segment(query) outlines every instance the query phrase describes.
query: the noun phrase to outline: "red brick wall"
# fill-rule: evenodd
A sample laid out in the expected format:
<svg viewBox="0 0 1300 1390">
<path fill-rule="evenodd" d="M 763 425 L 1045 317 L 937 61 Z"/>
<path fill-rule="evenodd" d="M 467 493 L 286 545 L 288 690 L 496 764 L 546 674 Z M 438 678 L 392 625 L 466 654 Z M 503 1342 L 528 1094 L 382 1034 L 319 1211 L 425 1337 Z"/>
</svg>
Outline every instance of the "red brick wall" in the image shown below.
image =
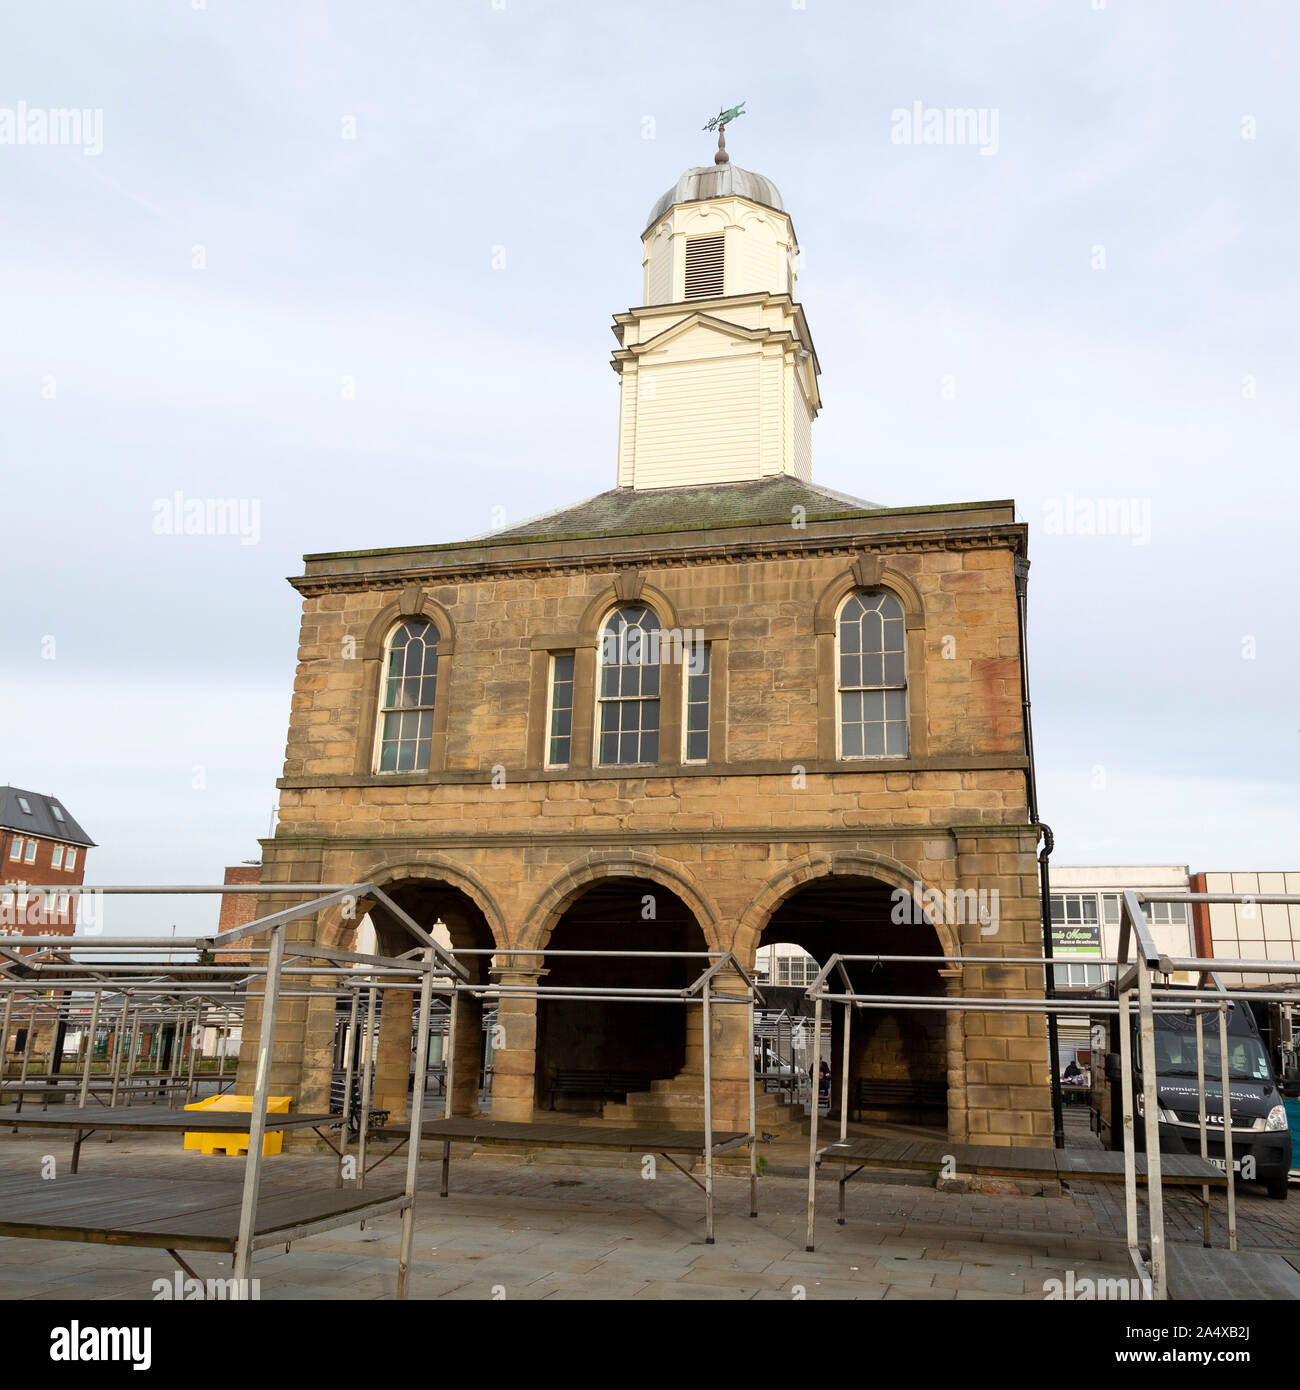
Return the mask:
<svg viewBox="0 0 1300 1390">
<path fill-rule="evenodd" d="M 257 914 L 257 894 L 247 893 L 222 895 L 218 929 L 221 933 L 239 927 L 254 920 Z M 261 865 L 238 865 L 226 867 L 223 882 L 228 885 L 244 884 L 257 885 L 260 879 Z M 250 959 L 248 948 L 250 938 L 233 941 L 230 948 L 217 952 L 217 960 L 223 963 L 248 963 Z"/>
<path fill-rule="evenodd" d="M 76 846 L 76 866 L 72 871 L 53 867 L 53 855 L 57 842 L 23 834 L 6 828 L 0 831 L 0 885 L 24 885 L 30 888 L 46 886 L 65 889 L 83 885 L 87 846 Z M 5 925 L 16 934 L 71 935 L 76 929 L 78 898 L 73 895 L 66 910 L 59 911 L 56 900 L 50 904 L 29 903 L 21 921 L 15 919 Z M 21 837 L 25 841 L 36 838 L 38 847 L 34 862 L 27 863 L 25 857 L 16 861 L 10 857 L 14 840 Z M 61 845 L 65 856 L 70 846 Z M 16 913 L 16 906 L 6 910 Z"/>
</svg>

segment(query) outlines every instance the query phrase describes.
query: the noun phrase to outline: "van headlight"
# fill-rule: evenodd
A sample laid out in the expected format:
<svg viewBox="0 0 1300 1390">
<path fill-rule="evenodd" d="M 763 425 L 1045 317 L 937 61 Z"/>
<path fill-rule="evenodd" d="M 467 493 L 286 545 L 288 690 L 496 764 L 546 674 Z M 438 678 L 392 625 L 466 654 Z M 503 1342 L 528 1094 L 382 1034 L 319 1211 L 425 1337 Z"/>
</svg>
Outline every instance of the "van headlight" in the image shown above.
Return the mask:
<svg viewBox="0 0 1300 1390">
<path fill-rule="evenodd" d="M 1265 1127 L 1267 1131 L 1278 1131 L 1288 1129 L 1288 1124 L 1286 1110 L 1281 1104 L 1272 1108 L 1268 1115 Z"/>
</svg>

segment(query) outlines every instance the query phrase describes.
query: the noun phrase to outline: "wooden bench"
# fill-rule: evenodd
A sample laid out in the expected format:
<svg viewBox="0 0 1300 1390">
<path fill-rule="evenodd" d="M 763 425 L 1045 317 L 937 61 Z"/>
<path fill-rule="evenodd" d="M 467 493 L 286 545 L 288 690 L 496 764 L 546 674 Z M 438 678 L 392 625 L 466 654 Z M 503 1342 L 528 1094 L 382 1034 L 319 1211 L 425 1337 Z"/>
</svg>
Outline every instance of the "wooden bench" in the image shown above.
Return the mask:
<svg viewBox="0 0 1300 1390">
<path fill-rule="evenodd" d="M 561 1095 L 581 1095 L 595 1097 L 602 1101 L 614 1099 L 624 1100 L 628 1093 L 649 1089 L 653 1077 L 646 1073 L 619 1071 L 596 1071 L 565 1069 L 557 1069 L 547 1088 L 549 1100 L 548 1108 L 554 1111 L 556 1096 Z"/>
<path fill-rule="evenodd" d="M 947 1086 L 944 1082 L 858 1077 L 856 1083 L 854 1118 L 860 1120 L 863 1109 L 873 1108 L 921 1111 L 947 1110 Z"/>
</svg>

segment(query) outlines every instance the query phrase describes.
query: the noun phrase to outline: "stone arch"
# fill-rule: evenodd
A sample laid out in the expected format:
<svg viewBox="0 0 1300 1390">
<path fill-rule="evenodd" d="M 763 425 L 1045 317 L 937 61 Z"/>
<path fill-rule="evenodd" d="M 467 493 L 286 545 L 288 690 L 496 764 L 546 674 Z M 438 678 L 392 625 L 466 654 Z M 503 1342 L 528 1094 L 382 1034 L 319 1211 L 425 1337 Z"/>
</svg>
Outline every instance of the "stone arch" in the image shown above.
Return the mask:
<svg viewBox="0 0 1300 1390">
<path fill-rule="evenodd" d="M 911 1003 L 917 997 L 942 1000 L 960 971 L 949 963 L 959 946 L 946 914 L 925 912 L 927 888 L 913 868 L 886 854 L 866 849 L 812 853 L 788 865 L 759 889 L 740 920 L 735 951 L 744 966 L 753 962 L 759 947 L 787 943 L 808 954 L 823 970 L 834 955 L 867 957 L 843 963 L 856 991 L 881 997 L 859 1013 L 847 1005 L 823 1005 L 819 1070 L 828 1067 L 832 1111 L 837 1117 L 846 1086 L 851 1112 L 910 1123 L 939 1123 L 933 1089 L 923 1105 L 859 1084 L 865 1080 L 941 1089 L 962 1056 L 960 1016 Z M 808 976 L 784 978 L 776 969 L 778 951 L 774 949 L 769 999 L 797 1013 L 810 1012 L 804 991 Z M 944 1091 L 943 1115 L 950 1123 L 954 1112 L 950 1095 Z M 897 914 L 895 894 L 901 891 L 911 912 Z M 845 1015 L 855 1016 L 851 1034 L 845 1032 Z M 885 961 L 870 959 L 874 954 L 895 958 Z"/>
<path fill-rule="evenodd" d="M 916 904 L 916 910 L 935 933 L 944 957 L 951 957 L 960 954 L 959 943 L 951 926 L 934 922 L 924 911 L 916 890 L 918 883 L 922 894 L 931 886 L 922 882 L 912 868 L 889 856 L 865 848 L 835 852 L 810 854 L 793 863 L 765 883 L 742 914 L 738 924 L 732 949 L 745 968 L 751 967 L 763 931 L 781 904 L 797 889 L 814 880 L 833 875 L 873 878 L 894 888 L 906 891 Z"/>
<path fill-rule="evenodd" d="M 693 915 L 710 951 L 726 951 L 717 915 L 699 887 L 683 873 L 679 865 L 655 855 L 638 851 L 596 851 L 570 865 L 545 889 L 525 915 L 522 929 L 516 945 L 521 949 L 537 950 L 543 948 L 556 924 L 585 888 L 603 878 L 649 879 L 673 893 Z"/>
<path fill-rule="evenodd" d="M 681 626 L 676 605 L 661 589 L 646 583 L 637 572 L 628 572 L 619 576 L 591 600 L 579 621 L 576 641 L 578 645 L 594 647 L 599 641 L 602 624 L 613 609 L 624 604 L 642 604 L 653 608 L 663 627 L 670 630 Z"/>
<path fill-rule="evenodd" d="M 653 853 L 595 852 L 567 866 L 543 891 L 527 916 L 516 954 L 502 952 L 502 968 L 523 978 L 544 971 L 545 992 L 531 1005 L 530 1101 L 543 1107 L 650 1125 L 683 1123 L 678 1107 L 699 1096 L 705 1046 L 699 1001 L 684 1002 L 679 993 L 707 969 L 702 953 L 717 951 L 719 932 L 715 913 L 699 888 L 675 862 L 666 863 Z M 610 1092 L 594 1095 L 567 1089 L 562 1079 L 583 1073 L 625 1080 Z M 745 1010 L 721 1006 L 713 1016 L 713 1037 L 727 1026 L 744 1042 Z M 647 893 L 656 901 L 652 916 L 643 911 Z M 588 990 L 588 997 L 565 997 L 576 988 Z M 736 1043 L 737 1056 L 747 1056 L 747 1049 Z M 524 951 L 547 951 L 546 956 L 524 955 Z"/>
<path fill-rule="evenodd" d="M 360 655 L 363 660 L 381 660 L 390 631 L 403 619 L 419 617 L 431 621 L 439 632 L 438 652 L 440 656 L 451 656 L 455 649 L 455 626 L 448 610 L 414 584 L 380 610 L 370 623 L 361 644 Z"/>
<path fill-rule="evenodd" d="M 925 624 L 924 603 L 919 591 L 909 577 L 889 567 L 879 555 L 865 555 L 857 558 L 849 568 L 825 585 L 818 597 L 814 612 L 814 633 L 833 635 L 838 611 L 843 600 L 857 589 L 885 589 L 892 593 L 903 605 L 907 629 L 923 628 Z"/>
<path fill-rule="evenodd" d="M 464 893 L 480 911 L 496 945 L 505 946 L 508 942 L 508 932 L 504 916 L 492 893 L 479 878 L 467 869 L 440 855 L 430 854 L 419 859 L 396 864 L 385 863 L 360 874 L 357 882 L 372 883 L 384 890 L 391 886 L 419 883 L 443 883 Z M 344 949 L 356 925 L 348 925 L 342 907 L 332 910 L 322 930 L 322 944 Z"/>
<path fill-rule="evenodd" d="M 422 855 L 402 862 L 383 862 L 359 872 L 358 881 L 378 886 L 427 929 L 436 917 L 444 922 L 454 951 L 460 951 L 472 985 L 488 981 L 493 955 L 506 939 L 505 921 L 493 894 L 474 873 L 442 855 Z M 449 998 L 439 995 L 434 1002 L 435 1015 L 454 1009 L 458 1040 L 450 1078 L 446 1077 L 446 1058 L 434 1064 L 443 1066 L 443 1096 L 450 1086 L 453 1115 L 476 1114 L 487 1061 L 483 1001 L 468 990 Z M 404 1114 L 408 1096 L 411 1039 L 417 998 L 408 991 L 382 994 L 374 1076 L 374 1104 L 396 1115 Z M 326 943 L 348 949 L 362 914 L 370 913 L 380 955 L 399 954 L 416 944 L 375 898 L 363 895 L 349 918 L 341 907 L 333 912 L 323 934 Z M 435 1033 L 430 1047 L 440 1046 L 440 1031 Z M 333 1019 L 336 1039 L 341 1021 Z"/>
</svg>

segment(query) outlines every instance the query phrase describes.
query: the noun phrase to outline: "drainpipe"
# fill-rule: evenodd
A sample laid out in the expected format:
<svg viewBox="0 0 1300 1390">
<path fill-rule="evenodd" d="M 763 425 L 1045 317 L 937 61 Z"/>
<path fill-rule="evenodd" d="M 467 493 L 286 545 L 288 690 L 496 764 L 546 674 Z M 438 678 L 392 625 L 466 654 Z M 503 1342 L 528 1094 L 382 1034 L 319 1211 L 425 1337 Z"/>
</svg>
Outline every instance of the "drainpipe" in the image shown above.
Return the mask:
<svg viewBox="0 0 1300 1390">
<path fill-rule="evenodd" d="M 1050 1000 L 1056 998 L 1051 929 L 1049 859 L 1055 844 L 1051 828 L 1040 820 L 1036 781 L 1027 654 L 1027 584 L 1030 565 L 1025 557 L 1015 559 L 1015 580 L 1018 610 L 1019 644 L 1025 748 L 1028 761 L 1026 789 L 1030 822 L 1037 827 L 1043 845 L 1038 856 L 1039 870 L 1042 942 L 1045 961 L 1045 997 Z M 1058 1149 L 1064 1147 L 1063 1102 L 1060 1081 L 1060 1057 L 1058 1019 L 1055 1012 L 1049 1012 L 1047 1019 L 1052 1096 L 1053 1144 Z"/>
</svg>

